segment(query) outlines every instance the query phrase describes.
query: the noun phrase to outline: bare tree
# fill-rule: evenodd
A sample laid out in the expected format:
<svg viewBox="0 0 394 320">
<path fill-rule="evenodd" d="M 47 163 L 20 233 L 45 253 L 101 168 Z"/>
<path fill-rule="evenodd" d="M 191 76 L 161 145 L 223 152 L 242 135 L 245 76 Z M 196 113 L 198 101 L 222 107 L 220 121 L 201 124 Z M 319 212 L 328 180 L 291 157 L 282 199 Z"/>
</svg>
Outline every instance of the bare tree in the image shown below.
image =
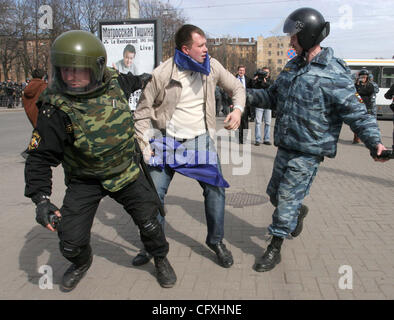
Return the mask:
<svg viewBox="0 0 394 320">
<path fill-rule="evenodd" d="M 51 44 L 62 33 L 69 30 L 85 30 L 97 34 L 99 20 L 121 20 L 127 18 L 128 14 L 127 0 L 0 0 L 0 63 L 5 79 L 9 76 L 10 71 L 20 67 L 27 78 L 32 70 L 39 67 L 47 71 Z M 161 17 L 163 22 L 162 37 L 164 45 L 164 56 L 169 56 L 173 54 L 174 46 L 173 40 L 175 32 L 186 20 L 181 10 L 176 9 L 169 4 L 156 0 L 140 1 L 140 18 L 156 18 Z M 39 10 L 42 5 L 49 5 L 52 10 L 52 30 L 40 30 L 39 22 L 42 15 Z"/>
<path fill-rule="evenodd" d="M 4 79 L 8 79 L 12 64 L 18 55 L 18 44 L 15 40 L 17 33 L 17 29 L 13 22 L 15 18 L 15 1 L 8 1 L 0 0 L 0 7 L 1 8 L 0 15 L 0 61 L 2 68 Z"/>
<path fill-rule="evenodd" d="M 173 55 L 175 48 L 174 37 L 176 32 L 181 26 L 187 22 L 187 19 L 184 15 L 183 11 L 172 6 L 171 4 L 162 2 L 157 0 L 147 0 L 143 1 L 140 1 L 140 18 L 152 19 L 155 18 L 161 18 L 162 22 L 162 31 L 163 53 L 163 60 Z"/>
</svg>

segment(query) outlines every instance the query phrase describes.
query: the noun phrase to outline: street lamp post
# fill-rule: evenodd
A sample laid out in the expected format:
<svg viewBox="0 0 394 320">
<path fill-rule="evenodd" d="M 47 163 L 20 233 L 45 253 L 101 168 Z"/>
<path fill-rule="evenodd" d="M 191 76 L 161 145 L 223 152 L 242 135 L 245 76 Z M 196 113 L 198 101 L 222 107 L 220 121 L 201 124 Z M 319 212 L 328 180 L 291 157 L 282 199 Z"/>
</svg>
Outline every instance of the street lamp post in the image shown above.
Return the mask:
<svg viewBox="0 0 394 320">
<path fill-rule="evenodd" d="M 128 16 L 130 19 L 133 18 L 139 18 L 140 14 L 139 16 L 140 7 L 139 0 L 128 0 Z"/>
</svg>

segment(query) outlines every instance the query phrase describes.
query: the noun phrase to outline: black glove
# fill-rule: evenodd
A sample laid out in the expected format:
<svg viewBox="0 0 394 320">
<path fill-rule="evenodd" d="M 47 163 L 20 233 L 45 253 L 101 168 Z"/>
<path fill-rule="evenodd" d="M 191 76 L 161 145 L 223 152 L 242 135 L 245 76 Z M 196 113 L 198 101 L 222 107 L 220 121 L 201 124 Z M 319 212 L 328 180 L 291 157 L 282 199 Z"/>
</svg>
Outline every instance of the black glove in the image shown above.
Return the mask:
<svg viewBox="0 0 394 320">
<path fill-rule="evenodd" d="M 142 83 L 142 89 L 144 89 L 148 82 L 152 79 L 152 75 L 147 73 L 144 73 L 138 76 L 141 79 Z"/>
<path fill-rule="evenodd" d="M 54 212 L 59 210 L 58 208 L 49 201 L 49 198 L 44 196 L 41 201 L 37 203 L 36 210 L 36 221 L 40 224 L 46 228 L 49 223 L 54 229 L 56 229 L 58 223 L 59 223 L 60 219 Z"/>
<path fill-rule="evenodd" d="M 152 76 L 149 74 L 145 73 L 141 75 L 137 76 L 134 76 L 130 71 L 128 74 L 124 74 L 120 73 L 118 76 L 118 82 L 121 88 L 124 92 L 127 98 L 128 99 L 133 92 L 140 89 L 144 89 L 146 85 L 150 80 Z"/>
<path fill-rule="evenodd" d="M 372 158 L 382 159 L 385 160 L 394 159 L 394 155 L 393 150 L 383 150 L 380 156 L 377 155 L 377 150 L 372 150 L 374 151 L 370 151 L 370 154 Z"/>
</svg>

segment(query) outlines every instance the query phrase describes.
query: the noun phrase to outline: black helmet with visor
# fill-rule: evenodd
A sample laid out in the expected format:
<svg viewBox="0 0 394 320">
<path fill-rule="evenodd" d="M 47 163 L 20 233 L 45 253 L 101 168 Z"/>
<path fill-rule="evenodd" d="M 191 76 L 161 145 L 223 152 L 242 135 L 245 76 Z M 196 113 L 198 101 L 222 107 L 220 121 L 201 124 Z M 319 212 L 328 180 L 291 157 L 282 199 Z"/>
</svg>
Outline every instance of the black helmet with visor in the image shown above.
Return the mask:
<svg viewBox="0 0 394 320">
<path fill-rule="evenodd" d="M 320 12 L 312 8 L 299 8 L 290 14 L 285 21 L 283 28 L 283 32 L 288 34 L 290 36 L 297 35 L 298 42 L 305 52 L 310 49 L 314 46 L 320 43 L 323 39 L 327 37 L 330 31 L 330 23 L 326 22 L 324 18 Z"/>
</svg>

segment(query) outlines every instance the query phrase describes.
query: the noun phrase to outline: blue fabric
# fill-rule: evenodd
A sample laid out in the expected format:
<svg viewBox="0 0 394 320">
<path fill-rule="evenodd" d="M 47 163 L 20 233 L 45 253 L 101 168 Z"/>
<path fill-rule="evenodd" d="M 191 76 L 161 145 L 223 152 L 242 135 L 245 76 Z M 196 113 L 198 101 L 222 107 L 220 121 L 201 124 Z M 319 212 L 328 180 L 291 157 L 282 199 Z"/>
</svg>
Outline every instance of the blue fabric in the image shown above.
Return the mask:
<svg viewBox="0 0 394 320">
<path fill-rule="evenodd" d="M 358 100 L 354 83 L 352 79 L 350 70 L 342 60 L 334 57 L 332 48 L 323 48 L 321 52 L 313 58 L 309 64 L 302 66 L 302 58 L 298 57 L 291 59 L 282 70 L 274 84 L 269 87 L 268 92 L 271 99 L 271 105 L 276 107 L 276 116 L 274 134 L 274 142 L 275 146 L 308 154 L 331 157 L 335 157 L 337 150 L 337 144 L 343 122 L 349 125 L 351 129 L 366 145 L 371 150 L 375 150 L 377 144 L 381 142 L 380 131 L 375 118 L 367 113 L 365 105 Z"/>
<path fill-rule="evenodd" d="M 272 217 L 272 223 L 268 228 L 269 234 L 282 238 L 286 238 L 296 227 L 298 219 L 299 210 L 305 198 L 309 193 L 311 186 L 323 157 L 300 153 L 280 148 L 278 150 L 274 163 L 272 176 L 267 187 L 266 191 L 270 198 L 272 204 L 276 207 Z"/>
<path fill-rule="evenodd" d="M 229 186 L 228 182 L 224 179 L 219 169 L 218 158 L 216 152 L 205 150 L 194 150 L 185 148 L 181 143 L 170 137 L 162 137 L 151 141 L 151 147 L 155 154 L 149 161 L 150 166 L 162 169 L 166 166 L 183 175 L 214 186 L 228 188 Z"/>
<path fill-rule="evenodd" d="M 198 72 L 202 73 L 206 75 L 209 75 L 210 71 L 210 58 L 208 54 L 207 55 L 205 59 L 203 64 L 200 63 L 193 59 L 189 56 L 177 49 L 175 49 L 174 61 L 179 68 L 191 71 Z"/>
</svg>

